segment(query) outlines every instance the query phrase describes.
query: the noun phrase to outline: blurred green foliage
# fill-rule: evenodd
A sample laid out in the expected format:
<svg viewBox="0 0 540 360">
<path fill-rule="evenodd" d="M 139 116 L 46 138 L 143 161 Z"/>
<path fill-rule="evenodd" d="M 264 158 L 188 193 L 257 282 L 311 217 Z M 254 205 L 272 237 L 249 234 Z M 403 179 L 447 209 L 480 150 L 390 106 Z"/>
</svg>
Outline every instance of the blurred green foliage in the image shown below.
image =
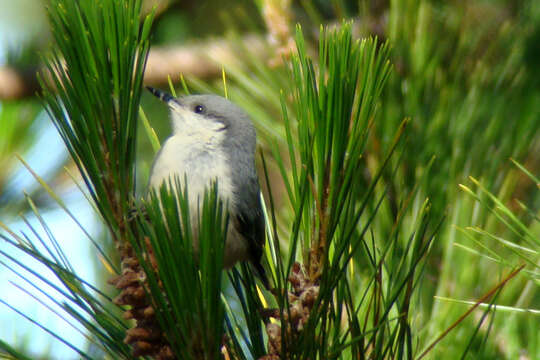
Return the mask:
<svg viewBox="0 0 540 360">
<path fill-rule="evenodd" d="M 540 195 L 522 171 L 515 169 L 508 158 L 514 158 L 538 178 L 540 169 L 540 2 L 532 0 L 514 1 L 508 0 L 463 2 L 429 0 L 317 1 L 291 1 L 291 29 L 296 21 L 302 23 L 310 49 L 316 48 L 320 22 L 337 24 L 344 17 L 353 20 L 358 38 L 373 34 L 389 41 L 392 49 L 390 55 L 394 67 L 374 118 L 366 153 L 362 160 L 366 186 L 385 158 L 399 124 L 406 118 L 411 119 L 400 155 L 383 175 L 388 194 L 379 210 L 380 215 L 374 224 L 373 237 L 381 241 L 389 237 L 395 223 L 404 234 L 411 230 L 425 198 L 430 198 L 435 218 L 446 215 L 446 220 L 436 239 L 411 309 L 420 351 L 468 308 L 464 305 L 434 300 L 433 294 L 460 300 L 476 300 L 501 279 L 508 266 L 520 264 L 520 258 L 500 245 L 490 244 L 489 248 L 505 258 L 506 264 L 499 264 L 464 248 L 484 254 L 479 234 L 464 234 L 460 229 L 475 227 L 518 244 L 523 244 L 523 239 L 499 222 L 494 213 L 459 188 L 460 183 L 469 184 L 468 176 L 473 176 L 509 210 L 536 238 L 540 237 L 538 218 Z M 181 42 L 197 42 L 210 37 L 238 41 L 246 33 L 265 34 L 264 5 L 273 1 L 229 1 L 226 8 L 219 0 L 205 2 L 189 1 L 173 2 L 157 17 L 153 30 L 155 44 L 165 46 Z M 490 313 L 486 322 L 479 326 L 480 310 L 467 319 L 442 342 L 430 356 L 445 359 L 461 358 L 467 348 L 471 359 L 516 358 L 522 355 L 531 359 L 540 358 L 540 327 L 537 315 L 517 313 Z M 242 67 L 225 65 L 230 98 L 248 111 L 256 123 L 262 152 L 270 156 L 270 144 L 285 145 L 280 100 L 280 90 L 289 95 L 291 83 L 285 68 L 272 66 L 238 45 L 238 58 L 242 60 Z M 32 145 L 34 135 L 26 129 L 31 121 L 24 115 L 32 105 L 1 103 L 0 128 L 0 144 L 7 144 L 0 153 L 0 164 L 12 161 L 12 154 Z M 512 281 L 496 298 L 496 304 L 535 309 L 540 309 L 538 278 L 521 276 Z M 169 133 L 165 110 L 143 96 L 142 105 L 161 140 Z M 138 136 L 138 186 L 143 189 L 153 152 L 145 136 Z M 223 79 L 194 79 L 184 73 L 192 90 L 223 94 Z M 279 196 L 286 197 L 270 166 L 270 178 L 278 184 L 274 190 L 282 224 L 293 215 Z M 526 270 L 538 274 L 538 255 L 536 251 L 536 266 L 530 264 Z M 409 200 L 411 205 L 408 212 L 400 214 L 399 210 Z M 486 198 L 486 191 L 475 189 L 480 199 Z M 0 176 L 0 191 L 3 177 L 11 171 L 11 165 Z M 516 197 L 530 209 L 516 205 Z M 170 74 L 175 81 L 180 74 Z"/>
</svg>

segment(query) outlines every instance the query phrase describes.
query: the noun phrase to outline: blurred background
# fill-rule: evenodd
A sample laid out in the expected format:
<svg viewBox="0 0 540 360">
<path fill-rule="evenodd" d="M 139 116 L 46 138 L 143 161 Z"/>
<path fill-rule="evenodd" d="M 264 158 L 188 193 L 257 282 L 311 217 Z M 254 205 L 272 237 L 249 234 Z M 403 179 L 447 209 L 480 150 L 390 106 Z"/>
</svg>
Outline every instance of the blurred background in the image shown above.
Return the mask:
<svg viewBox="0 0 540 360">
<path fill-rule="evenodd" d="M 260 151 L 269 153 L 270 144 L 285 143 L 280 104 L 280 89 L 287 93 L 290 85 L 286 69 L 287 58 L 294 49 L 295 24 L 301 24 L 311 50 L 316 50 L 320 25 L 338 26 L 343 19 L 351 20 L 357 37 L 375 36 L 391 43 L 393 70 L 375 121 L 365 162 L 366 169 L 375 170 L 384 158 L 401 120 L 411 118 L 404 150 L 385 180 L 391 186 L 377 221 L 377 239 L 389 234 L 402 204 L 414 188 L 413 208 L 419 208 L 426 197 L 431 198 L 435 218 L 445 218 L 430 255 L 414 312 L 418 342 L 434 338 L 468 308 L 455 300 L 474 301 L 496 284 L 508 268 L 527 261 L 529 269 L 506 287 L 494 302 L 511 308 L 498 311 L 479 327 L 482 311 L 477 311 L 452 332 L 430 356 L 456 359 L 466 346 L 471 346 L 470 359 L 540 359 L 540 269 L 540 190 L 538 180 L 540 176 L 540 2 L 532 0 L 447 1 L 429 0 L 290 0 L 172 1 L 144 0 L 146 13 L 156 6 L 151 49 L 145 77 L 145 83 L 168 90 L 170 81 L 180 94 L 184 92 L 181 75 L 190 91 L 224 94 L 222 68 L 226 72 L 228 96 L 251 114 L 257 126 Z M 36 207 L 50 229 L 41 235 L 54 235 L 71 259 L 80 277 L 112 293 L 105 281 L 108 275 L 90 244 L 90 237 L 111 248 L 100 221 L 77 185 L 80 178 L 40 101 L 37 75 L 51 46 L 44 0 L 0 1 L 0 221 L 16 233 L 28 232 L 26 224 L 40 221 L 33 214 Z M 77 355 L 69 348 L 0 303 L 0 339 L 42 358 L 71 359 Z M 85 338 L 16 285 L 23 282 L 1 262 L 0 267 L 0 297 L 30 317 L 81 344 Z M 148 93 L 143 97 L 142 108 L 161 141 L 170 133 L 166 109 Z M 138 153 L 138 188 L 143 192 L 154 151 L 141 125 Z M 23 164 L 20 158 L 63 200 L 78 222 L 72 220 Z M 289 214 L 276 174 L 273 193 L 284 222 Z M 9 257 L 13 250 L 0 241 L 0 251 Z M 405 217 L 400 226 L 410 228 L 416 219 Z M 29 259 L 22 261 L 36 272 L 43 271 Z M 472 333 L 485 334 L 472 344 L 467 345 Z"/>
</svg>

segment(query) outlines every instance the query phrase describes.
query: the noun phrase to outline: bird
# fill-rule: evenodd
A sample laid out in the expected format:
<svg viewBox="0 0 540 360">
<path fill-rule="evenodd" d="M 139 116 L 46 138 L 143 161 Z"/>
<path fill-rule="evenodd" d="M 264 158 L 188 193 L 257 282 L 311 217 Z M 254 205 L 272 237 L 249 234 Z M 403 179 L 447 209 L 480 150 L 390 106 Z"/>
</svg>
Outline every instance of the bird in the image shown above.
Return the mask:
<svg viewBox="0 0 540 360">
<path fill-rule="evenodd" d="M 205 190 L 217 179 L 218 185 L 218 196 L 228 205 L 229 225 L 224 248 L 223 268 L 230 268 L 238 262 L 249 261 L 264 286 L 269 289 L 269 282 L 261 262 L 265 238 L 265 225 L 260 194 L 260 188 L 255 165 L 256 131 L 248 113 L 224 97 L 212 94 L 190 95 L 177 98 L 166 92 L 152 87 L 146 87 L 150 92 L 169 106 L 172 134 L 165 141 L 155 157 L 150 172 L 148 188 L 158 190 L 162 185 L 176 178 L 180 180 L 182 185 L 187 185 L 190 213 L 192 217 L 198 213 L 198 204 L 202 202 Z M 194 250 L 197 254 L 198 242 L 195 235 Z"/>
</svg>

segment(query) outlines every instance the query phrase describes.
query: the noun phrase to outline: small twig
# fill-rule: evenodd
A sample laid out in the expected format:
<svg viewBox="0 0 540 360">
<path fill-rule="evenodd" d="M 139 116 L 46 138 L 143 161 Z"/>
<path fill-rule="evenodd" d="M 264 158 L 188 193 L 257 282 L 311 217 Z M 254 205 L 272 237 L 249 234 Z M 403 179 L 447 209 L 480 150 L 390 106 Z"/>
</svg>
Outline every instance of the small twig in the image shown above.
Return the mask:
<svg viewBox="0 0 540 360">
<path fill-rule="evenodd" d="M 323 186 L 322 203 L 318 204 L 320 220 L 318 239 L 311 244 L 309 264 L 309 277 L 312 282 L 315 282 L 323 271 L 324 255 L 327 251 L 327 237 L 329 217 L 328 210 L 328 202 L 330 193 L 329 184 L 329 174 L 327 171 L 322 186 Z M 327 169 L 330 168 L 328 164 Z"/>
<path fill-rule="evenodd" d="M 310 250 L 309 254 L 307 258 L 307 268 L 309 271 L 309 276 L 313 281 L 315 277 L 312 274 L 316 273 L 319 266 L 319 262 L 317 254 L 317 250 L 312 246 Z M 321 205 L 317 196 L 317 192 L 316 187 L 312 178 L 308 173 L 307 177 L 310 187 L 314 200 L 318 216 L 321 222 L 324 216 L 324 214 Z M 315 238 L 315 226 L 313 226 L 312 231 L 312 238 Z"/>
<path fill-rule="evenodd" d="M 518 268 L 512 272 L 503 280 L 477 301 L 474 306 L 473 306 L 462 315 L 435 340 L 429 345 L 417 359 L 418 360 L 422 359 L 426 355 L 451 331 L 473 311 L 482 303 L 483 303 L 497 292 L 501 288 L 511 279 L 517 275 L 525 266 L 525 263 Z"/>
</svg>

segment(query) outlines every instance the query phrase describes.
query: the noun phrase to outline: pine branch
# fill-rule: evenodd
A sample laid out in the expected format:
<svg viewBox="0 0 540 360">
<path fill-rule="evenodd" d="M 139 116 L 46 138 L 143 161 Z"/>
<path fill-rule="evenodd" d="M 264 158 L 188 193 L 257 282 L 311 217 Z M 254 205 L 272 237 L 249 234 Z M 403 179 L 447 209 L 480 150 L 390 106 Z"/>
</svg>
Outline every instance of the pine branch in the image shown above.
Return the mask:
<svg viewBox="0 0 540 360">
<path fill-rule="evenodd" d="M 144 84 L 156 86 L 167 86 L 168 77 L 172 77 L 175 82 L 179 81 L 178 74 L 183 74 L 201 79 L 210 79 L 221 76 L 222 65 L 243 66 L 238 54 L 244 53 L 241 49 L 248 49 L 251 53 L 262 61 L 268 59 L 271 49 L 264 37 L 256 35 L 247 35 L 239 40 L 217 39 L 191 45 L 164 47 L 153 47 L 149 53 L 144 78 Z M 41 74 L 47 79 L 51 78 L 45 65 L 23 70 L 8 66 L 0 66 L 0 100 L 13 100 L 34 96 L 40 89 L 36 74 Z M 65 64 L 64 59 L 61 64 Z M 54 91 L 54 87 L 49 90 Z"/>
</svg>

